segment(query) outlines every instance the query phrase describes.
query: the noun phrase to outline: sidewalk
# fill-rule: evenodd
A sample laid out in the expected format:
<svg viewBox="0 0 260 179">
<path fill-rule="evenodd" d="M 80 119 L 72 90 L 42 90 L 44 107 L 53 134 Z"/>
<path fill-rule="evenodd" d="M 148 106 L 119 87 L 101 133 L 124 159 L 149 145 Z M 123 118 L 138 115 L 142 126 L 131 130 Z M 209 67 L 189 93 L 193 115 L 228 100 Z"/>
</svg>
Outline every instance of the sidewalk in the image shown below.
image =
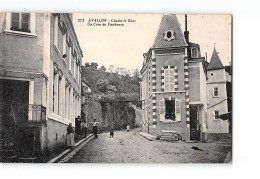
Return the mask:
<svg viewBox="0 0 260 179">
<path fill-rule="evenodd" d="M 137 134 L 142 137 L 150 141 L 152 141 L 156 140 L 156 136 L 154 136 L 150 134 L 142 132 L 138 132 Z"/>
<path fill-rule="evenodd" d="M 67 161 L 77 152 L 88 142 L 93 138 L 93 134 L 90 134 L 85 138 L 76 143 L 73 149 L 67 149 L 60 154 L 49 161 L 46 163 L 63 163 Z M 67 157 L 70 156 L 69 158 Z"/>
</svg>

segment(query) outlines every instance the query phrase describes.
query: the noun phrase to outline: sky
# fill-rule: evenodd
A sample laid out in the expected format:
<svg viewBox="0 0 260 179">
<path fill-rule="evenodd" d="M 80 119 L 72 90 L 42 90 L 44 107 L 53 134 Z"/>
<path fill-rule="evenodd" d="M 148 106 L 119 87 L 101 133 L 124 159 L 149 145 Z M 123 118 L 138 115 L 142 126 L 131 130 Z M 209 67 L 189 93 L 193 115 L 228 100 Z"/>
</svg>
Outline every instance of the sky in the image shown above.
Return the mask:
<svg viewBox="0 0 260 179">
<path fill-rule="evenodd" d="M 83 54 L 82 65 L 86 62 L 97 62 L 100 68 L 103 64 L 108 69 L 109 65 L 114 65 L 116 67 L 123 67 L 130 70 L 136 68 L 140 70 L 143 62 L 143 53 L 146 53 L 152 45 L 158 30 L 162 15 L 163 14 L 99 14 L 73 13 L 73 22 Z M 231 15 L 188 15 L 188 29 L 190 36 L 190 41 L 199 44 L 201 49 L 201 54 L 204 58 L 206 51 L 209 62 L 215 45 L 223 65 L 228 65 L 231 60 Z M 185 29 L 185 15 L 177 15 L 180 24 L 183 32 Z M 109 26 L 108 23 L 112 24 L 116 23 L 113 21 L 127 21 L 125 22 L 116 22 L 118 24 L 124 24 L 124 26 Z M 104 19 L 103 22 L 93 22 L 92 19 Z M 105 22 L 106 26 L 94 26 L 94 23 L 101 25 Z"/>
</svg>

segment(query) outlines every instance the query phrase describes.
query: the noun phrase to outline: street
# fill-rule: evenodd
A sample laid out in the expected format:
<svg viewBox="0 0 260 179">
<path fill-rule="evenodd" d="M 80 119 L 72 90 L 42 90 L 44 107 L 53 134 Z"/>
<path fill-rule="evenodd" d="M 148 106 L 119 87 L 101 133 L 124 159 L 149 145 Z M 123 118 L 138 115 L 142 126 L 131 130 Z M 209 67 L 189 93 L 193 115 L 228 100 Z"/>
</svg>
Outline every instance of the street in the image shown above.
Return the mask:
<svg viewBox="0 0 260 179">
<path fill-rule="evenodd" d="M 124 131 L 115 131 L 114 138 L 110 138 L 108 133 L 99 134 L 99 139 L 93 139 L 89 142 L 77 153 L 67 162 L 70 163 L 192 163 L 223 163 L 225 159 L 228 152 L 231 151 L 231 146 L 230 142 L 226 142 L 198 143 L 173 142 L 157 141 L 149 141 L 145 139 L 137 134 L 141 129 L 136 129 L 130 132 Z"/>
</svg>

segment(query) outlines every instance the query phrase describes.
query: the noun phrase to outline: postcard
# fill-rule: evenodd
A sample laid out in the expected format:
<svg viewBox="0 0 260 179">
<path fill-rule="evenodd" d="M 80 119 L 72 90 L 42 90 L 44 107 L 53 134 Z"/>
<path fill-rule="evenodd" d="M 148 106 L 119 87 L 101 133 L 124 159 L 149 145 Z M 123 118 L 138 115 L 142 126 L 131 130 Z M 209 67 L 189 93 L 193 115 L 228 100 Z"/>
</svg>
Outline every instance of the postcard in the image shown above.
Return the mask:
<svg viewBox="0 0 260 179">
<path fill-rule="evenodd" d="M 0 163 L 7 163 L 232 163 L 232 15 L 166 14 L 56 13 L 1 12 L 0 18 Z"/>
</svg>

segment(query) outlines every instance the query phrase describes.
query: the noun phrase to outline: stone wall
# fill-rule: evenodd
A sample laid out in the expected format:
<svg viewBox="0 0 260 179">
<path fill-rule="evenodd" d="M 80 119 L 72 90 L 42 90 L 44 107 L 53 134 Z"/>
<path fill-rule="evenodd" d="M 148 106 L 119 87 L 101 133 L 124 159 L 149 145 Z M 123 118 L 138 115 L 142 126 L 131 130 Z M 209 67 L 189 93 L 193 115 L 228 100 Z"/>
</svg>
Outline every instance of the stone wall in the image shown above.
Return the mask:
<svg viewBox="0 0 260 179">
<path fill-rule="evenodd" d="M 54 150 L 59 147 L 63 147 L 66 146 L 66 141 L 67 127 L 68 127 L 67 125 L 56 121 L 49 118 L 47 122 L 47 124 L 46 129 L 43 129 L 43 136 L 45 136 L 44 144 L 43 145 L 45 149 L 48 148 L 48 150 Z"/>
<path fill-rule="evenodd" d="M 92 133 L 92 123 L 94 119 L 101 123 L 98 127 L 99 132 L 106 131 L 108 131 L 111 126 L 113 126 L 115 130 L 127 129 L 126 128 L 127 125 L 130 125 L 131 128 L 133 128 L 136 126 L 135 121 L 136 115 L 135 110 L 131 105 L 133 104 L 130 102 L 119 102 L 113 101 L 107 102 L 103 102 L 97 99 L 93 96 L 88 96 L 87 100 L 83 100 L 86 102 L 82 105 L 82 111 L 85 115 L 85 119 L 82 120 L 85 120 L 88 124 L 88 131 Z"/>
</svg>

